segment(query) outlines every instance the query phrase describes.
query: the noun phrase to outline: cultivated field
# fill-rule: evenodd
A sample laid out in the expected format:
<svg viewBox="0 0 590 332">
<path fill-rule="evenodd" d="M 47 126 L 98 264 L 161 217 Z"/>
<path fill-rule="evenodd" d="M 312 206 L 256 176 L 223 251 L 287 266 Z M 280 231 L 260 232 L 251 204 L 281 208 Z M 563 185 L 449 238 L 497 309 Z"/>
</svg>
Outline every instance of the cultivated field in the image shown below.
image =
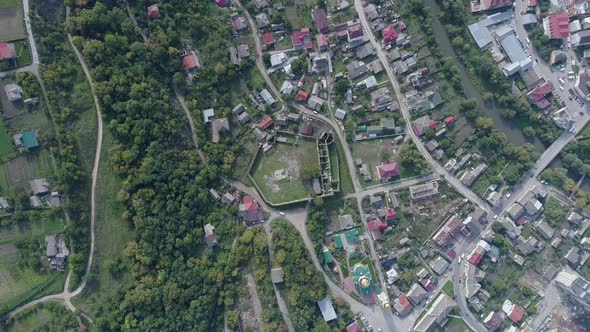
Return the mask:
<svg viewBox="0 0 590 332">
<path fill-rule="evenodd" d="M 26 37 L 23 17 L 22 3 L 18 0 L 0 0 L 0 41 L 10 41 L 24 38 Z"/>
<path fill-rule="evenodd" d="M 307 192 L 311 190 L 310 186 L 306 187 L 300 177 L 300 172 L 304 166 L 319 164 L 316 143 L 310 140 L 300 139 L 296 145 L 284 144 L 276 144 L 271 150 L 266 153 L 261 153 L 253 168 L 253 178 L 267 200 L 274 204 L 305 198 Z"/>
<path fill-rule="evenodd" d="M 28 182 L 33 179 L 43 177 L 50 179 L 55 173 L 54 160 L 47 148 L 43 148 L 28 152 L 26 155 L 23 155 L 6 162 L 0 165 L 0 192 L 5 192 L 10 189 L 28 190 Z"/>
</svg>

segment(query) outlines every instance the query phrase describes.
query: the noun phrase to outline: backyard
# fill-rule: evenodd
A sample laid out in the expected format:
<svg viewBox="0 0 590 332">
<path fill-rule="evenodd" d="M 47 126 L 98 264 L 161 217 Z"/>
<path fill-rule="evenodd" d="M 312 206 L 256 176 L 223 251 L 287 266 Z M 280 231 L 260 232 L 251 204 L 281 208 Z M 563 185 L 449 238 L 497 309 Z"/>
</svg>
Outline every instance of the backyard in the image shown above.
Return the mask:
<svg viewBox="0 0 590 332">
<path fill-rule="evenodd" d="M 23 11 L 21 2 L 17 0 L 0 0 L 0 41 L 10 41 L 26 37 L 25 33 L 23 17 Z"/>
<path fill-rule="evenodd" d="M 5 164 L 0 164 L 0 192 L 5 192 L 11 190 L 28 190 L 28 184 L 30 180 L 43 177 L 51 181 L 50 178 L 54 176 L 55 173 L 54 160 L 48 148 L 33 151 L 4 163 Z"/>
<path fill-rule="evenodd" d="M 306 169 L 319 165 L 316 143 L 313 141 L 305 139 L 300 139 L 293 144 L 275 144 L 271 150 L 265 153 L 261 153 L 253 166 L 252 177 L 265 199 L 272 204 L 278 204 L 300 199 L 307 197 L 307 193 L 312 190 L 310 186 L 306 186 L 302 178 L 302 173 L 306 173 Z"/>
<path fill-rule="evenodd" d="M 39 215 L 36 219 L 22 223 L 17 226 L 6 226 L 1 229 L 0 236 L 0 308 L 11 308 L 33 297 L 38 297 L 42 294 L 58 292 L 63 289 L 66 272 L 50 271 L 46 268 L 33 268 L 24 263 L 25 259 L 16 246 L 24 241 L 43 242 L 45 235 L 63 232 L 65 222 L 61 219 L 50 214 L 46 216 Z M 40 259 L 38 256 L 33 259 Z"/>
</svg>

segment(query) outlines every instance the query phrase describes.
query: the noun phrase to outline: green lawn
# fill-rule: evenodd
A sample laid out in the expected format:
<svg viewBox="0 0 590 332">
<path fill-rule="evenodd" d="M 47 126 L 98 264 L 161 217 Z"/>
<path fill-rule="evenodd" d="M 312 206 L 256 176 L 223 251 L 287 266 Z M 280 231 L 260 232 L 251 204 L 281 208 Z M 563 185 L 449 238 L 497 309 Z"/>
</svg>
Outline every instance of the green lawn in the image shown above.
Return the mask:
<svg viewBox="0 0 590 332">
<path fill-rule="evenodd" d="M 48 148 L 44 148 L 31 151 L 24 155 L 11 160 L 0 165 L 0 191 L 4 191 L 20 189 L 24 189 L 28 187 L 28 182 L 33 179 L 43 177 L 47 178 L 51 183 L 51 178 L 54 176 L 55 162 Z"/>
<path fill-rule="evenodd" d="M 63 307 L 63 306 L 56 303 L 44 303 L 28 309 L 20 313 L 7 321 L 0 323 L 0 330 L 10 332 L 48 331 L 54 330 L 66 330 L 70 328 L 74 329 L 78 327 L 78 324 L 73 314 Z"/>
<path fill-rule="evenodd" d="M 32 60 L 30 50 L 25 39 L 14 43 L 15 47 L 16 54 L 18 55 L 17 62 L 18 66 L 24 66 L 30 64 Z"/>
<path fill-rule="evenodd" d="M 65 280 L 66 272 L 51 271 L 46 268 L 31 268 L 21 264 L 23 259 L 21 255 L 29 253 L 19 251 L 15 246 L 21 241 L 43 241 L 45 235 L 63 232 L 64 224 L 63 219 L 50 215 L 43 216 L 41 213 L 37 219 L 17 226 L 2 228 L 0 232 L 0 308 L 11 308 L 23 302 L 42 295 L 57 292 L 63 289 L 63 284 Z"/>
<path fill-rule="evenodd" d="M 112 143 L 112 138 L 109 132 L 105 130 L 96 193 L 96 218 L 95 222 L 96 242 L 94 261 L 92 271 L 95 276 L 85 289 L 83 294 L 75 299 L 76 304 L 93 318 L 96 318 L 98 314 L 96 305 L 109 301 L 110 297 L 114 296 L 118 290 L 125 282 L 129 281 L 131 276 L 125 272 L 114 276 L 105 268 L 105 263 L 109 260 L 115 261 L 119 259 L 127 266 L 127 260 L 124 254 L 127 244 L 133 236 L 133 232 L 125 222 L 120 219 L 124 208 L 116 200 L 117 194 L 121 187 L 121 180 L 112 173 L 108 152 Z"/>
<path fill-rule="evenodd" d="M 450 280 L 443 286 L 442 290 L 444 293 L 453 298 L 455 297 L 454 288 L 453 282 Z"/>
<path fill-rule="evenodd" d="M 461 318 L 453 317 L 448 317 L 448 320 L 444 327 L 438 329 L 439 331 L 452 332 L 467 332 L 472 331 Z"/>
<path fill-rule="evenodd" d="M 582 130 L 579 134 L 580 135 L 590 135 L 590 124 L 587 124 Z"/>
<path fill-rule="evenodd" d="M 319 164 L 317 153 L 317 149 L 315 141 L 304 139 L 300 139 L 296 145 L 284 144 L 275 144 L 271 150 L 265 153 L 261 153 L 253 168 L 252 173 L 253 178 L 259 188 L 267 200 L 273 204 L 278 204 L 307 197 L 307 192 L 299 173 L 306 167 Z M 288 175 L 287 179 L 279 180 L 275 180 L 273 173 L 278 170 L 286 170 Z"/>
<path fill-rule="evenodd" d="M 18 6 L 20 5 L 20 1 L 16 0 L 0 0 L 0 8 L 5 8 Z"/>
<path fill-rule="evenodd" d="M 11 136 L 8 132 L 8 130 L 5 125 L 3 121 L 0 121 L 0 156 L 5 156 L 10 154 L 14 151 L 14 147 Z"/>
</svg>

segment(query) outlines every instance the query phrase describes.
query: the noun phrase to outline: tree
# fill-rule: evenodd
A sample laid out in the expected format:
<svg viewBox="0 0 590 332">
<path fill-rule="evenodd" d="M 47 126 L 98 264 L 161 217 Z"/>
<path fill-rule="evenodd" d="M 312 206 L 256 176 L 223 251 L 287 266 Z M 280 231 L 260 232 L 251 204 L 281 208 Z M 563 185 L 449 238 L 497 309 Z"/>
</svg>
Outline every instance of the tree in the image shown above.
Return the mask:
<svg viewBox="0 0 590 332">
<path fill-rule="evenodd" d="M 337 94 L 341 96 L 345 94 L 350 87 L 348 80 L 342 79 L 338 81 L 337 81 L 335 85 L 335 90 Z"/>
<path fill-rule="evenodd" d="M 306 71 L 307 64 L 306 61 L 300 58 L 298 58 L 298 59 L 292 62 L 291 63 L 291 67 L 294 73 L 301 73 L 305 71 Z"/>
<path fill-rule="evenodd" d="M 302 180 L 307 181 L 317 177 L 320 175 L 320 170 L 319 165 L 315 164 L 311 164 L 307 165 L 303 165 L 301 170 L 300 171 L 300 177 Z"/>
</svg>

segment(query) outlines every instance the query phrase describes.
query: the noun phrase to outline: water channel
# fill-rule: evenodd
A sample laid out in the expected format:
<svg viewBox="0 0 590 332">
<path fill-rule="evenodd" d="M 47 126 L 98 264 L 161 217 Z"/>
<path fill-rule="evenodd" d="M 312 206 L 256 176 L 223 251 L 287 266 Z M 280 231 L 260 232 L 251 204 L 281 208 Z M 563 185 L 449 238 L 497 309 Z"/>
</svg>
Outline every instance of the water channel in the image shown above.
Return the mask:
<svg viewBox="0 0 590 332">
<path fill-rule="evenodd" d="M 530 138 L 526 137 L 513 121 L 501 117 L 500 112 L 493 103 L 484 101 L 480 92 L 473 84 L 468 77 L 465 68 L 458 58 L 454 50 L 447 34 L 439 18 L 441 11 L 440 7 L 435 0 L 424 0 L 425 6 L 430 8 L 433 18 L 433 33 L 442 55 L 450 58 L 454 62 L 455 66 L 459 73 L 465 97 L 476 100 L 480 111 L 493 120 L 496 129 L 505 134 L 508 140 L 514 144 L 519 145 L 531 142 L 537 151 L 542 152 L 546 149 L 538 137 Z"/>
</svg>

